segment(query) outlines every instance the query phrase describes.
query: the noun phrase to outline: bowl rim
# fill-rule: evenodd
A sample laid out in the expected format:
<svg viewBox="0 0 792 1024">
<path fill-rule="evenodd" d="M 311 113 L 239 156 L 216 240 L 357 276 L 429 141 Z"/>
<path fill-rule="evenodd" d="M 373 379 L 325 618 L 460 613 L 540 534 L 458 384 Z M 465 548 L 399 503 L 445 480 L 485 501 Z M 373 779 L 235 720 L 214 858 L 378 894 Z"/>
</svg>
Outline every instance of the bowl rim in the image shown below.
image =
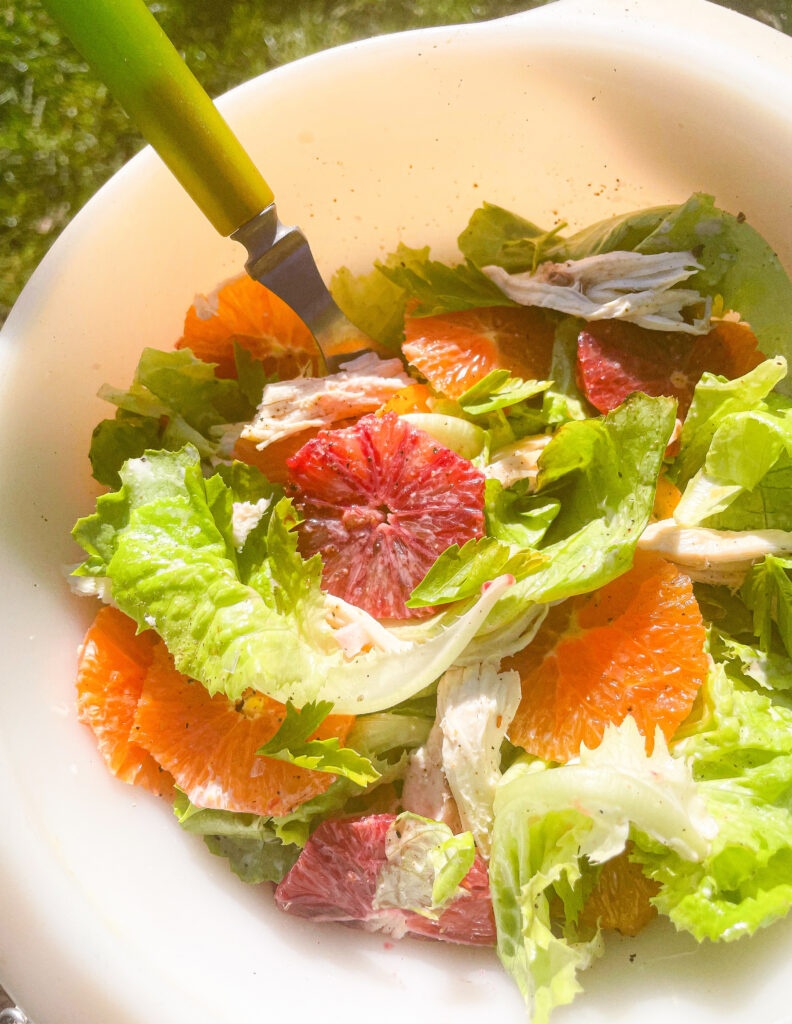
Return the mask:
<svg viewBox="0 0 792 1024">
<path fill-rule="evenodd" d="M 770 103 L 781 108 L 792 126 L 792 113 L 785 97 L 790 97 L 789 59 L 792 54 L 792 40 L 770 28 L 704 0 L 665 0 L 662 8 L 652 0 L 630 0 L 625 20 L 623 0 L 559 0 L 552 4 L 496 20 L 462 26 L 421 29 L 356 42 L 311 55 L 235 87 L 220 98 L 217 105 L 229 116 L 252 100 L 273 81 L 300 75 L 304 67 L 353 61 L 358 54 L 407 50 L 420 40 L 472 37 L 516 31 L 542 35 L 549 41 L 572 34 L 584 46 L 613 46 L 613 26 L 620 26 L 619 46 L 676 39 L 681 26 L 690 25 L 691 9 L 713 30 L 706 43 L 713 60 L 729 52 L 739 56 L 739 65 L 752 67 L 752 77 L 745 80 L 746 91 L 772 85 Z M 71 999 L 74 1005 L 92 991 L 91 962 L 81 959 L 82 976 L 73 979 L 63 973 L 62 966 L 52 965 L 58 982 L 50 998 L 39 991 L 40 962 L 33 962 L 27 953 L 37 945 L 51 952 L 57 945 L 50 919 L 45 887 L 32 887 L 13 896 L 13 919 L 30 929 L 24 943 L 3 950 L 3 982 L 21 1003 L 41 1007 L 41 1024 L 47 1019 L 62 1019 L 62 1001 Z M 0 333 L 0 373 L 10 387 L 14 369 L 13 360 L 22 349 L 15 342 L 35 320 L 38 300 L 66 256 L 70 242 L 92 227 L 103 203 L 117 201 L 131 183 L 145 176 L 154 156 L 147 147 L 107 182 L 69 224 L 30 279 Z M 7 835 L 37 837 L 25 816 L 25 807 L 14 786 L 14 771 L 0 750 L 0 788 L 5 802 Z M 30 867 L 29 850 L 9 843 L 0 852 L 0 866 L 5 877 L 22 877 Z M 122 993 L 115 993 L 118 1020 L 133 1020 Z M 64 948 L 72 936 L 69 927 L 61 927 L 57 939 Z M 703 44 L 687 37 L 680 48 L 686 52 Z M 768 58 L 762 63 L 755 59 L 758 49 Z M 90 1013 L 87 1002 L 81 1008 Z M 739 27 L 739 40 L 733 33 Z"/>
</svg>

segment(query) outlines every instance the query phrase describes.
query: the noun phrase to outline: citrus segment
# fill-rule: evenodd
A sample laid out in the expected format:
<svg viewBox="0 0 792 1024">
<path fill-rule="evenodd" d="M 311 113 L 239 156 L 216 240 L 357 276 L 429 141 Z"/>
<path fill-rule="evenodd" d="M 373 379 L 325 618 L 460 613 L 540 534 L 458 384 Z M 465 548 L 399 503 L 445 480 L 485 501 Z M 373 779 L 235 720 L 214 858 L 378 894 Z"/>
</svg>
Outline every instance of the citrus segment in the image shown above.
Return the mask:
<svg viewBox="0 0 792 1024">
<path fill-rule="evenodd" d="M 694 356 L 699 378 L 704 371 L 720 374 L 730 379 L 741 377 L 764 361 L 765 355 L 758 349 L 758 340 L 746 323 L 724 320 L 717 322 L 708 334 L 698 339 L 694 347 Z"/>
<path fill-rule="evenodd" d="M 704 646 L 705 630 L 689 577 L 655 554 L 638 553 L 633 569 L 594 594 L 570 600 L 552 609 L 534 642 L 503 663 L 503 668 L 518 670 L 522 683 L 522 700 L 510 730 L 510 740 L 543 759 L 565 762 L 578 754 L 582 743 L 591 749 L 600 743 L 608 723 L 619 724 L 628 714 L 633 716 L 650 752 L 658 725 L 668 740 L 686 717 L 709 668 Z"/>
<path fill-rule="evenodd" d="M 428 614 L 426 609 L 408 609 L 404 603 L 440 554 L 450 546 L 483 536 L 484 475 L 470 463 L 391 412 L 382 416 L 368 415 L 349 428 L 322 432 L 288 460 L 290 479 L 288 490 L 304 518 L 298 526 L 300 550 L 305 558 L 319 552 L 323 562 L 322 588 L 380 618 L 406 618 Z"/>
<path fill-rule="evenodd" d="M 318 435 L 321 428 L 316 427 L 304 430 L 268 445 L 262 449 L 258 449 L 254 440 L 240 438 L 236 441 L 232 454 L 233 458 L 258 468 L 270 482 L 286 485 L 289 478 L 287 459 L 298 451 L 310 440 Z M 338 422 L 338 427 L 351 425 L 355 420 L 345 419 Z"/>
<path fill-rule="evenodd" d="M 405 341 L 402 348 L 405 357 L 429 382 L 435 390 L 450 398 L 459 398 L 467 389 L 496 369 L 508 369 L 516 376 L 529 380 L 546 378 L 550 370 L 554 333 L 553 325 L 541 310 L 532 308 L 491 307 L 422 318 L 410 317 L 405 318 Z"/>
<path fill-rule="evenodd" d="M 323 822 L 312 834 L 296 863 L 275 890 L 275 901 L 281 909 L 296 916 L 325 921 L 339 921 L 397 935 L 406 932 L 431 938 L 471 945 L 492 945 L 495 941 L 495 928 L 486 866 L 479 855 L 461 884 L 462 890 L 435 920 L 397 908 L 375 909 L 373 905 L 380 873 L 386 862 L 386 835 L 395 818 L 393 814 L 378 814 L 359 819 Z"/>
<path fill-rule="evenodd" d="M 134 717 L 134 738 L 168 771 L 193 803 L 201 807 L 276 816 L 287 814 L 301 803 L 327 790 L 334 776 L 299 768 L 286 762 L 256 755 L 256 751 L 274 735 L 286 714 L 284 706 L 258 693 L 234 703 L 221 694 L 210 695 L 203 685 L 176 671 L 164 647 L 157 648 L 147 673 Z M 328 716 L 314 736 L 325 739 L 336 735 L 342 743 L 355 719 L 348 716 Z"/>
<path fill-rule="evenodd" d="M 425 385 L 417 383 L 408 386 L 397 392 L 377 411 L 376 415 L 381 416 L 388 412 L 392 412 L 399 416 L 411 413 L 427 413 L 431 411 L 429 400 L 432 396 L 430 390 Z"/>
<path fill-rule="evenodd" d="M 660 520 L 672 517 L 675 510 L 681 499 L 681 493 L 678 487 L 668 479 L 665 473 L 661 473 L 658 480 L 652 513 L 655 518 Z"/>
<path fill-rule="evenodd" d="M 173 780 L 144 748 L 131 739 L 135 711 L 145 676 L 158 640 L 151 631 L 137 635 L 134 621 L 116 609 L 103 607 L 85 637 L 79 653 L 77 680 L 77 707 L 79 720 L 90 727 L 96 736 L 99 750 L 111 773 L 124 782 L 139 785 L 159 795 L 172 796 Z"/>
<path fill-rule="evenodd" d="M 667 395 L 678 399 L 680 417 L 686 416 L 696 384 L 705 371 L 733 378 L 742 375 L 763 361 L 764 357 L 757 347 L 757 339 L 745 324 L 721 321 L 706 335 L 693 339 L 684 333 L 654 331 L 620 320 L 604 320 L 588 324 L 579 336 L 577 373 L 579 386 L 590 403 L 600 412 L 606 413 L 615 408 L 631 394 L 638 390 L 652 396 Z"/>
<path fill-rule="evenodd" d="M 606 930 L 615 930 L 626 936 L 636 936 L 657 914 L 657 910 L 649 900 L 659 892 L 659 883 L 647 878 L 639 865 L 631 862 L 626 851 L 603 864 L 597 883 L 587 899 L 581 912 L 579 923 L 590 928 L 600 927 Z"/>
<path fill-rule="evenodd" d="M 217 376 L 235 377 L 234 340 L 262 363 L 267 374 L 289 379 L 304 373 L 315 375 L 321 372 L 321 360 L 311 333 L 296 313 L 276 295 L 248 276 L 244 275 L 221 286 L 214 297 L 199 296 L 186 314 L 182 336 L 176 344 L 176 348 L 190 348 L 195 356 L 205 361 L 217 363 Z"/>
</svg>

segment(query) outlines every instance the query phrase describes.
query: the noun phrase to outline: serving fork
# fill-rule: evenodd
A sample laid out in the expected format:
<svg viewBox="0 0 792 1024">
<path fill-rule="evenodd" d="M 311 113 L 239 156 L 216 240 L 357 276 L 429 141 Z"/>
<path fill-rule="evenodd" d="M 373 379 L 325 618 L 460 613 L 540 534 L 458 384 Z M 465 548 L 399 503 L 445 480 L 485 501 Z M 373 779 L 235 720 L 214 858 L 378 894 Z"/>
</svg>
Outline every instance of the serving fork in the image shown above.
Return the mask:
<svg viewBox="0 0 792 1024">
<path fill-rule="evenodd" d="M 308 326 L 331 373 L 342 363 L 373 348 L 373 343 L 342 313 L 322 279 L 305 235 L 297 226 L 285 226 L 278 218 L 273 191 L 142 0 L 44 0 L 44 5 L 83 56 L 88 61 L 218 232 L 241 243 L 247 251 L 247 274 L 283 299 Z"/>
</svg>

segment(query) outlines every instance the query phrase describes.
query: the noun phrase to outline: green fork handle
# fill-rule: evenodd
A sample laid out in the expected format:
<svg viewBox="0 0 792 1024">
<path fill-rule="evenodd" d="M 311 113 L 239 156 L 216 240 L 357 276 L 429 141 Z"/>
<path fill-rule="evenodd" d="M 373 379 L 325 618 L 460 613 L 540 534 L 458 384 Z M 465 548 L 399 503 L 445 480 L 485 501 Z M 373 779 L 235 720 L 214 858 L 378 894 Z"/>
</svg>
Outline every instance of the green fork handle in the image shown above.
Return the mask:
<svg viewBox="0 0 792 1024">
<path fill-rule="evenodd" d="M 238 140 L 142 0 L 43 0 L 44 5 L 105 84 L 220 234 L 229 235 L 273 202 L 273 193 Z"/>
</svg>

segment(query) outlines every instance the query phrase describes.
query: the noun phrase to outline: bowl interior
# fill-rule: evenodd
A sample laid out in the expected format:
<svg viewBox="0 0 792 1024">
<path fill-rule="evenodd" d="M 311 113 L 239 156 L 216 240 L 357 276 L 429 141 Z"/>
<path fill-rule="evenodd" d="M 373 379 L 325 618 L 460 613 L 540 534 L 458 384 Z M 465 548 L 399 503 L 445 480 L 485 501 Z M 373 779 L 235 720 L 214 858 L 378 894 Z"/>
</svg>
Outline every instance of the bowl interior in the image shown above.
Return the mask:
<svg viewBox="0 0 792 1024">
<path fill-rule="evenodd" d="M 215 235 L 151 152 L 145 151 L 112 180 L 70 226 L 26 288 L 1 337 L 0 539 L 6 584 L 0 603 L 6 630 L 5 678 L 0 693 L 0 802 L 6 815 L 0 849 L 5 928 L 0 939 L 0 975 L 38 1024 L 91 1020 L 192 1022 L 252 1019 L 253 1010 L 353 1014 L 397 1022 L 409 1006 L 420 1021 L 450 1010 L 461 1024 L 494 1007 L 518 1020 L 521 1001 L 492 954 L 408 941 L 393 949 L 381 937 L 302 922 L 276 913 L 267 887 L 246 888 L 194 838 L 181 833 L 166 806 L 109 778 L 71 705 L 76 645 L 95 608 L 69 596 L 61 567 L 80 557 L 67 535 L 76 517 L 92 510 L 94 493 L 86 455 L 92 427 L 110 411 L 94 397 L 99 384 L 128 382 L 142 346 L 171 347 L 193 295 L 241 269 L 241 249 Z M 618 5 L 609 1 L 595 6 L 564 2 L 500 23 L 404 34 L 321 54 L 246 84 L 224 98 L 221 107 L 275 189 L 282 220 L 302 225 L 326 274 L 344 263 L 360 271 L 401 240 L 449 258 L 471 211 L 484 200 L 512 208 L 540 225 L 568 221 L 571 229 L 633 208 L 683 200 L 694 190 L 711 192 L 726 209 L 744 212 L 792 269 L 792 209 L 787 182 L 792 156 L 792 89 L 777 69 L 792 56 L 791 41 L 704 2 Z M 634 941 L 611 941 L 608 957 L 584 979 L 589 993 L 565 1019 L 629 1021 L 639 1004 L 647 1024 L 668 1016 L 704 1022 L 782 1012 L 792 934 L 786 925 L 739 946 L 705 949 L 659 925 Z"/>
</svg>

